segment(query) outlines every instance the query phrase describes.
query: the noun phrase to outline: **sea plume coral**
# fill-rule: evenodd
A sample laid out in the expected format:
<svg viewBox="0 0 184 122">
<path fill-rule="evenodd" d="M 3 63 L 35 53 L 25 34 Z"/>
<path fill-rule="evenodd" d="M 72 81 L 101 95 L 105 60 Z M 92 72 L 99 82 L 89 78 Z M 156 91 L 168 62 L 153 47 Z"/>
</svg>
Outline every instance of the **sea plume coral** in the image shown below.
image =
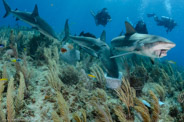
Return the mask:
<svg viewBox="0 0 184 122">
<path fill-rule="evenodd" d="M 94 106 L 97 113 L 97 117 L 96 122 L 113 122 L 109 109 L 107 105 L 104 105 L 104 109 L 102 108 L 103 107 L 94 102 L 92 102 L 93 107 Z"/>
<path fill-rule="evenodd" d="M 54 87 L 55 91 L 60 91 L 62 86 L 64 85 L 62 81 L 60 80 L 59 75 L 59 69 L 58 68 L 55 60 L 49 60 L 48 73 L 46 76 L 46 78 L 48 82 L 52 87 L 53 89 Z"/>
<path fill-rule="evenodd" d="M 116 89 L 117 95 L 118 95 L 120 100 L 125 104 L 128 111 L 128 118 L 131 119 L 132 117 L 130 108 L 134 106 L 134 99 L 136 96 L 135 89 L 131 87 L 130 86 L 129 81 L 127 79 L 123 78 L 122 80 L 122 84 L 121 88 Z"/>
<path fill-rule="evenodd" d="M 13 122 L 15 117 L 14 101 L 13 99 L 14 99 L 13 93 L 14 89 L 14 78 L 11 78 L 8 84 L 7 99 L 7 118 L 8 122 Z"/>
<path fill-rule="evenodd" d="M 69 109 L 67 104 L 64 98 L 63 99 L 63 95 L 59 92 L 57 92 L 57 97 L 59 108 L 61 118 L 62 116 L 63 121 L 67 122 L 70 121 L 69 116 L 68 117 L 69 113 Z"/>
<path fill-rule="evenodd" d="M 59 116 L 54 110 L 52 113 L 52 118 L 54 122 L 62 122 L 62 120 Z"/>
<path fill-rule="evenodd" d="M 82 114 L 82 118 L 80 118 L 80 116 L 77 112 L 73 114 L 73 117 L 76 122 L 87 122 L 86 113 L 84 109 L 81 109 L 80 111 Z"/>
<path fill-rule="evenodd" d="M 52 113 L 52 117 L 54 121 L 54 122 L 58 122 L 59 120 L 63 120 L 63 122 L 70 122 L 69 113 L 69 109 L 67 104 L 64 98 L 63 99 L 63 95 L 58 91 L 57 92 L 57 99 L 59 110 L 60 116 L 55 112 Z"/>
<path fill-rule="evenodd" d="M 19 75 L 20 73 L 20 81 L 18 91 L 18 95 L 15 100 L 15 110 L 18 111 L 20 110 L 23 105 L 24 101 L 23 102 L 24 98 L 24 95 L 26 87 L 25 86 L 25 80 L 23 75 L 20 71 Z"/>
<path fill-rule="evenodd" d="M 95 76 L 97 80 L 97 82 L 99 86 L 100 87 L 104 88 L 106 84 L 106 80 L 104 74 L 104 73 L 101 67 L 97 65 L 95 65 L 91 67 L 90 66 L 91 74 Z"/>
<path fill-rule="evenodd" d="M 5 86 L 4 85 L 5 82 L 3 81 L 1 82 L 0 83 L 0 121 L 5 121 L 5 115 L 3 111 L 2 104 L 2 94 L 4 90 Z"/>
<path fill-rule="evenodd" d="M 116 106 L 114 109 L 116 115 L 117 115 L 120 122 L 125 122 L 129 120 L 126 119 L 126 115 L 122 107 L 123 106 Z"/>
<path fill-rule="evenodd" d="M 137 98 L 135 98 L 134 101 L 136 105 L 135 107 L 134 105 L 134 109 L 139 113 L 140 113 L 144 122 L 151 122 L 151 120 L 148 108 L 141 102 L 143 101 L 141 101 Z"/>
<path fill-rule="evenodd" d="M 145 112 L 143 108 L 139 106 L 135 106 L 134 109 L 139 113 L 140 113 L 142 118 L 144 122 L 150 122 L 150 118 L 149 113 Z"/>
<path fill-rule="evenodd" d="M 152 107 L 152 119 L 153 121 L 151 122 L 157 122 L 159 118 L 160 108 L 158 99 L 155 94 L 151 91 L 149 91 L 150 96 L 152 99 L 151 105 Z"/>
</svg>

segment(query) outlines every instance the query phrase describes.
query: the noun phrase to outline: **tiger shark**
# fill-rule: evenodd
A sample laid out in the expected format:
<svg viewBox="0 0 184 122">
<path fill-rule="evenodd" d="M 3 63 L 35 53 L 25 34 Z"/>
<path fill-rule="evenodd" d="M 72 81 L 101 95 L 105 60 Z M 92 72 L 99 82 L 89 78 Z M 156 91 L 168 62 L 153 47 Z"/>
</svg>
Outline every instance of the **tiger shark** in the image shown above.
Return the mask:
<svg viewBox="0 0 184 122">
<path fill-rule="evenodd" d="M 16 17 L 16 20 L 20 20 L 19 19 L 27 23 L 33 27 L 33 28 L 37 30 L 42 34 L 46 36 L 51 39 L 58 39 L 54 31 L 50 25 L 44 20 L 39 16 L 38 9 L 37 5 L 35 5 L 35 7 L 32 13 L 28 12 L 24 12 L 17 10 L 11 10 L 11 9 L 5 0 L 3 0 L 3 2 L 6 12 L 4 16 L 4 18 L 8 16 L 10 14 L 14 14 L 12 15 Z"/>
<path fill-rule="evenodd" d="M 111 77 L 118 78 L 119 74 L 118 67 L 115 60 L 110 58 L 112 55 L 110 47 L 106 44 L 106 32 L 104 31 L 102 32 L 101 37 L 97 39 L 92 37 L 75 36 L 73 36 L 69 35 L 69 32 L 68 19 L 65 24 L 65 39 L 70 39 L 76 44 L 80 46 L 84 51 L 93 56 L 99 58 L 106 69 L 107 71 L 107 76 Z"/>
<path fill-rule="evenodd" d="M 114 58 L 122 56 L 133 53 L 145 56 L 150 57 L 152 60 L 156 58 L 161 58 L 167 56 L 167 52 L 172 48 L 176 46 L 176 44 L 169 40 L 165 38 L 159 36 L 147 34 L 143 34 L 137 33 L 130 23 L 126 22 L 125 23 L 126 29 L 126 33 L 124 36 L 120 36 L 115 38 L 111 40 L 111 45 L 113 49 L 121 51 L 125 51 L 129 53 L 125 53 L 113 56 L 110 58 Z"/>
</svg>

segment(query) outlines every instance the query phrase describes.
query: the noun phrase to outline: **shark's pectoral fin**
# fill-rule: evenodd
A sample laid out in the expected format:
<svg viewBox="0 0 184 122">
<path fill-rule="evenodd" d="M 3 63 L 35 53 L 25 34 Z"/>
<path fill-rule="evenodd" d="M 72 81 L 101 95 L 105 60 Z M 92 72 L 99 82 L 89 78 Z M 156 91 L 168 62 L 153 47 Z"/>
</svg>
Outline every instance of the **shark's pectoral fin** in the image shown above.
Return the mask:
<svg viewBox="0 0 184 122">
<path fill-rule="evenodd" d="M 98 57 L 97 53 L 91 49 L 84 47 L 80 47 L 83 49 L 89 54 L 95 57 Z"/>
<path fill-rule="evenodd" d="M 104 42 L 106 41 L 106 34 L 105 30 L 104 30 L 101 35 L 100 40 Z"/>
<path fill-rule="evenodd" d="M 125 53 L 117 55 L 110 57 L 111 58 L 115 58 L 127 55 L 135 53 L 136 52 L 127 52 L 129 53 Z"/>
<path fill-rule="evenodd" d="M 34 9 L 32 13 L 32 16 L 37 17 L 35 16 L 39 16 L 37 4 L 36 4 Z"/>
<path fill-rule="evenodd" d="M 154 58 L 150 58 L 151 63 L 154 64 L 155 64 Z"/>
<path fill-rule="evenodd" d="M 124 35 L 131 35 L 137 32 L 135 30 L 134 28 L 129 22 L 125 21 L 126 30 L 126 34 Z"/>
</svg>

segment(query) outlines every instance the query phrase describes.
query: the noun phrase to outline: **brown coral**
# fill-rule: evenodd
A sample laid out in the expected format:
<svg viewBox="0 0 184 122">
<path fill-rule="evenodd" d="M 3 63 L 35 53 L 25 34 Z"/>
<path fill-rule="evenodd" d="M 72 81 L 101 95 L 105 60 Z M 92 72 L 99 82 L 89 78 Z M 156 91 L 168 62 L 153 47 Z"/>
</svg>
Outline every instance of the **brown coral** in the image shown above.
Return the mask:
<svg viewBox="0 0 184 122">
<path fill-rule="evenodd" d="M 126 106 L 128 110 L 128 118 L 132 119 L 130 118 L 132 118 L 131 112 L 130 110 L 132 106 L 133 108 L 134 104 L 134 99 L 136 96 L 135 89 L 131 87 L 130 86 L 129 81 L 127 79 L 123 78 L 122 80 L 122 84 L 121 88 L 116 89 L 117 95 L 118 93 L 119 98 Z"/>
<path fill-rule="evenodd" d="M 96 104 L 98 103 L 92 102 L 93 107 L 94 106 L 97 113 L 97 116 L 96 121 L 99 122 L 113 122 L 112 118 L 110 114 L 109 108 L 105 105 L 104 106 L 104 110 L 100 105 Z"/>
<path fill-rule="evenodd" d="M 149 91 L 150 96 L 152 99 L 151 105 L 152 107 L 152 122 L 157 122 L 159 118 L 160 109 L 159 104 L 158 98 L 156 96 L 152 91 Z"/>
</svg>

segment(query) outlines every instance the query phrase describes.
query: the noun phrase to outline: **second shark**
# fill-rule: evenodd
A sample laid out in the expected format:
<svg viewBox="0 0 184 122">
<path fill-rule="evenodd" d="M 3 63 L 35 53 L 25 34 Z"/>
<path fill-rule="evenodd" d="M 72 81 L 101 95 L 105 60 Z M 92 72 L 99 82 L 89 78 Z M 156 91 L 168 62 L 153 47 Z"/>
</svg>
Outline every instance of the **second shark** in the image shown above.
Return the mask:
<svg viewBox="0 0 184 122">
<path fill-rule="evenodd" d="M 8 16 L 9 14 L 13 14 L 17 19 L 17 20 L 19 19 L 27 23 L 44 35 L 50 38 L 51 39 L 55 39 L 59 40 L 58 39 L 54 31 L 50 25 L 39 16 L 38 9 L 37 5 L 35 5 L 35 7 L 32 13 L 19 11 L 20 10 L 14 10 L 16 11 L 11 10 L 11 9 L 5 0 L 3 0 L 3 3 L 6 10 L 6 15 L 5 13 L 4 18 Z"/>
</svg>

